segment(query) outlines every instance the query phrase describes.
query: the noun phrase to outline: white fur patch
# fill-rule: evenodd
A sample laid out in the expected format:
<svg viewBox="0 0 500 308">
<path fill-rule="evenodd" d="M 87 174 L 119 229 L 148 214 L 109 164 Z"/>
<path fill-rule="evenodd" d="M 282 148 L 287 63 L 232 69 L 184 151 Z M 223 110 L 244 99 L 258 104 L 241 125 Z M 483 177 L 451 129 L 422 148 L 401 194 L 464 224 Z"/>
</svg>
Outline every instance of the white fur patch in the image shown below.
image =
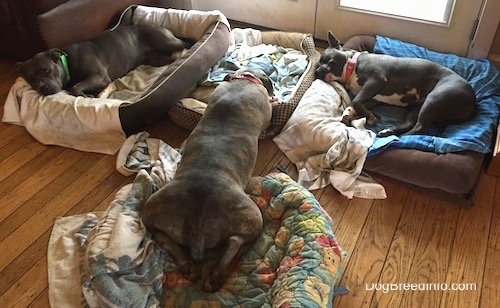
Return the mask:
<svg viewBox="0 0 500 308">
<path fill-rule="evenodd" d="M 404 107 L 408 106 L 408 103 L 402 101 L 403 97 L 407 96 L 411 96 L 415 97 L 415 101 L 418 101 L 420 98 L 415 88 L 413 88 L 405 94 L 395 94 L 388 96 L 381 95 L 377 95 L 373 98 L 379 101 L 388 104 L 396 106 Z"/>
</svg>

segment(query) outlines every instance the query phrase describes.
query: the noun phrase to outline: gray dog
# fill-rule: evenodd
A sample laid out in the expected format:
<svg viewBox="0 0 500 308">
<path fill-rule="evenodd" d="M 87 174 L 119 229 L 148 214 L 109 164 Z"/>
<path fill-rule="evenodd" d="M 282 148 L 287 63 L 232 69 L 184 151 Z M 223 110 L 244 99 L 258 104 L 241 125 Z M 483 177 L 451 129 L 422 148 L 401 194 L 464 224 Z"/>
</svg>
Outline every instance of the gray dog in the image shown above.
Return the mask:
<svg viewBox="0 0 500 308">
<path fill-rule="evenodd" d="M 476 113 L 476 99 L 474 91 L 467 81 L 451 70 L 427 60 L 414 58 L 399 58 L 386 55 L 374 54 L 365 52 L 361 53 L 354 50 L 344 50 L 330 31 L 328 35 L 329 46 L 321 57 L 319 66 L 316 71 L 317 77 L 326 81 L 339 81 L 355 94 L 352 105 L 359 116 L 366 117 L 368 124 L 374 124 L 376 120 L 372 112 L 366 108 L 366 104 L 373 98 L 377 101 L 410 109 L 405 123 L 399 126 L 387 128 L 379 132 L 379 136 L 410 134 L 424 132 L 433 124 L 450 124 L 471 119 Z M 350 122 L 351 118 L 346 118 L 344 122 Z"/>
<path fill-rule="evenodd" d="M 182 274 L 189 280 L 196 281 L 200 275 L 199 267 L 210 262 L 207 254 L 217 254 L 215 265 L 209 267 L 209 272 L 203 276 L 202 289 L 207 292 L 214 292 L 220 289 L 226 281 L 230 272 L 229 266 L 234 257 L 243 253 L 260 233 L 263 226 L 263 220 L 260 210 L 244 190 L 251 176 L 256 162 L 259 134 L 269 125 L 272 114 L 269 95 L 273 90 L 262 85 L 270 85 L 269 81 L 262 71 L 238 72 L 216 88 L 212 95 L 205 113 L 186 141 L 182 158 L 174 179 L 151 196 L 146 203 L 142 216 L 143 222 L 159 244 L 170 253 Z"/>
<path fill-rule="evenodd" d="M 96 96 L 112 81 L 127 74 L 141 64 L 146 63 L 156 66 L 165 65 L 173 61 L 171 57 L 172 52 L 183 50 L 186 46 L 184 42 L 176 37 L 167 29 L 159 26 L 149 25 L 123 25 L 102 34 L 90 40 L 76 43 L 61 49 L 51 49 L 37 54 L 29 60 L 15 64 L 15 68 L 18 72 L 30 85 L 33 89 L 43 95 L 48 95 L 56 93 L 66 88 L 71 94 L 79 96 Z"/>
</svg>

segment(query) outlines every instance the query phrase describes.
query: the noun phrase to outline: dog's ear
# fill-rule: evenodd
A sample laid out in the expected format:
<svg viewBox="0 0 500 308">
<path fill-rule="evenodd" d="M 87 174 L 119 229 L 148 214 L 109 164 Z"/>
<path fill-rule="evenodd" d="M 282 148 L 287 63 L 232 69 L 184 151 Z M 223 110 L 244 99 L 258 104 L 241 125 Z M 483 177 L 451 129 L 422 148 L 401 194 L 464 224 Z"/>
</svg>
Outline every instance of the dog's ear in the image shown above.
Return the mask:
<svg viewBox="0 0 500 308">
<path fill-rule="evenodd" d="M 256 77 L 259 78 L 262 83 L 262 84 L 266 89 L 268 92 L 269 96 L 273 96 L 273 93 L 274 91 L 272 83 L 270 79 L 263 70 L 259 69 L 255 69 L 253 72 Z"/>
<path fill-rule="evenodd" d="M 24 62 L 16 62 L 13 67 L 15 72 L 20 73 L 20 72 L 22 68 L 22 66 Z"/>
<path fill-rule="evenodd" d="M 55 48 L 49 50 L 49 55 L 51 59 L 55 62 L 59 62 L 60 60 L 61 55 L 65 53 L 62 50 Z"/>
<path fill-rule="evenodd" d="M 335 37 L 331 31 L 329 31 L 328 34 L 328 39 L 329 47 L 341 50 L 342 49 L 341 44 L 341 42 Z"/>
</svg>

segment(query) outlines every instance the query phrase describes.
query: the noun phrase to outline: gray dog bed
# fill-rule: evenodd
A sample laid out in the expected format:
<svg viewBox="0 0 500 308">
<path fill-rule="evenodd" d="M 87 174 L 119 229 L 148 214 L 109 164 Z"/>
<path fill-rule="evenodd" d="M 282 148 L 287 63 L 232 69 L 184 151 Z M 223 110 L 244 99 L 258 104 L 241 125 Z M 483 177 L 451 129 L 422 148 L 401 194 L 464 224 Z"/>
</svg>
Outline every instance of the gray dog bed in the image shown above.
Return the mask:
<svg viewBox="0 0 500 308">
<path fill-rule="evenodd" d="M 123 12 L 118 25 L 149 23 L 164 26 L 173 32 L 175 36 L 193 42 L 192 47 L 184 52 L 176 61 L 169 65 L 157 68 L 143 65 L 113 83 L 111 94 L 106 98 L 97 98 L 75 97 L 64 91 L 48 96 L 42 96 L 32 89 L 22 78 L 18 78 L 12 87 L 5 103 L 3 122 L 25 126 L 31 135 L 44 144 L 59 145 L 85 151 L 113 154 L 120 148 L 127 136 L 140 131 L 162 119 L 175 102 L 182 98 L 226 52 L 229 45 L 229 23 L 223 14 L 218 11 L 201 12 L 140 6 L 131 6 Z"/>
</svg>

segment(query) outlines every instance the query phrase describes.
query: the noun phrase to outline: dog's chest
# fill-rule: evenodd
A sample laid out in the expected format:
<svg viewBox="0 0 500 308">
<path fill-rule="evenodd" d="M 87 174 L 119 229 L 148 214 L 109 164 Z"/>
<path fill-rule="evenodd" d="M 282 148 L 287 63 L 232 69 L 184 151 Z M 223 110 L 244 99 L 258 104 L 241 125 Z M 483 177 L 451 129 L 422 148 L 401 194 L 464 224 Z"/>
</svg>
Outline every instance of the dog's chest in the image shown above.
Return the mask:
<svg viewBox="0 0 500 308">
<path fill-rule="evenodd" d="M 379 92 L 385 92 L 384 94 L 380 93 L 376 94 L 371 97 L 366 96 L 366 100 L 367 100 L 372 98 L 380 102 L 394 106 L 405 107 L 419 102 L 421 98 L 416 88 L 407 89 L 399 91 L 386 89 Z M 364 85 L 359 83 L 359 77 L 354 71 L 350 78 L 346 84 L 346 88 L 350 91 L 355 95 L 359 94 L 361 90 L 366 91 L 371 91 L 368 89 L 363 89 Z M 388 92 L 393 94 L 385 94 Z"/>
<path fill-rule="evenodd" d="M 374 96 L 374 99 L 380 102 L 382 102 L 391 105 L 403 107 L 407 107 L 409 105 L 416 103 L 420 101 L 420 98 L 416 89 L 414 87 L 413 89 L 406 91 L 407 92 L 402 94 L 396 93 L 395 93 L 391 95 L 384 95 L 378 94 Z"/>
</svg>

